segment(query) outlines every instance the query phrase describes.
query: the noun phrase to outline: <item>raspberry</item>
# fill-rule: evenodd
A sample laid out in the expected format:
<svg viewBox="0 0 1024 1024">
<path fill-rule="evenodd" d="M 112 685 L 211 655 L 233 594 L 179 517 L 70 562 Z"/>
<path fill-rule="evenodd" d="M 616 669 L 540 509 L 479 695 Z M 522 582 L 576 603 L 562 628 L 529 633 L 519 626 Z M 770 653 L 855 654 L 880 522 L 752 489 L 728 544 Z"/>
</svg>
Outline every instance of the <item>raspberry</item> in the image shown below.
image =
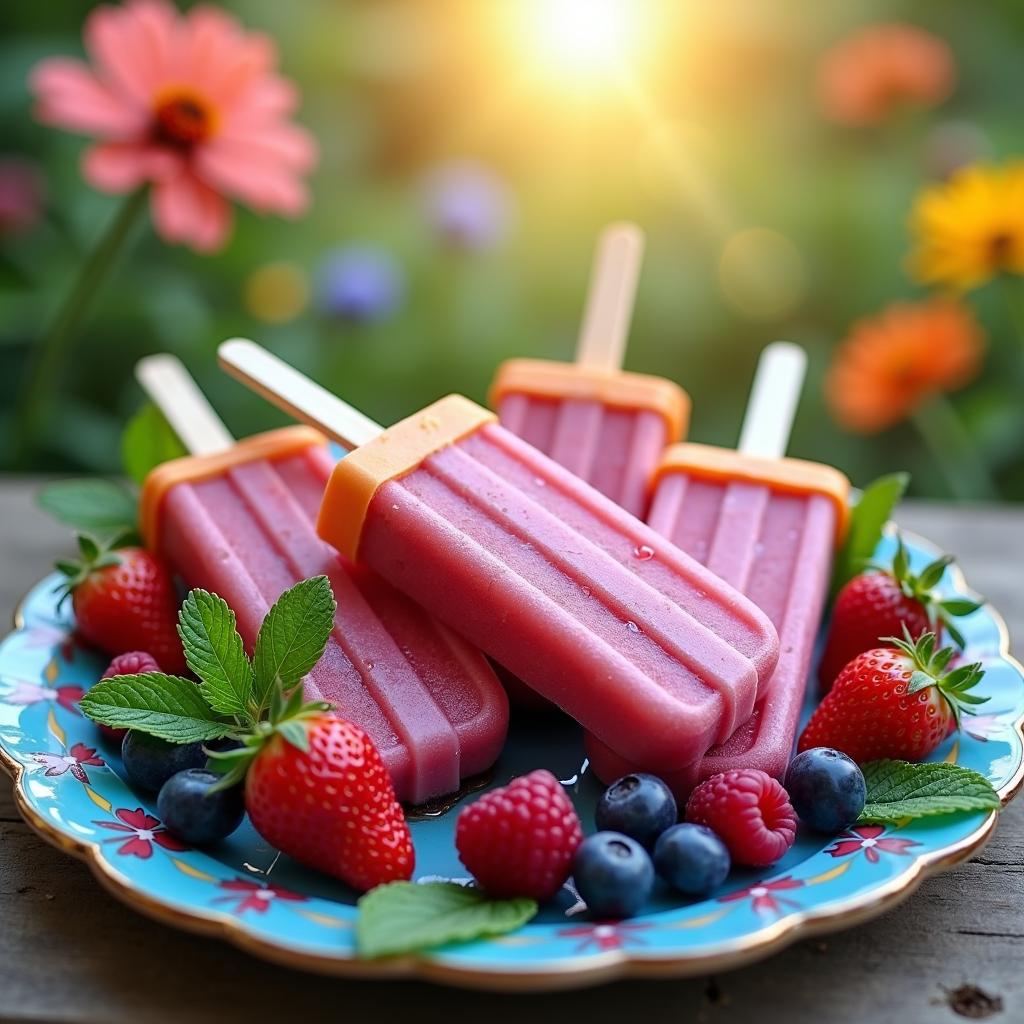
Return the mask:
<svg viewBox="0 0 1024 1024">
<path fill-rule="evenodd" d="M 161 671 L 160 667 L 150 654 L 140 651 L 133 651 L 118 655 L 111 662 L 100 679 L 106 679 L 119 675 L 130 675 Z"/>
<path fill-rule="evenodd" d="M 560 889 L 570 874 L 574 855 L 583 837 L 579 819 L 572 804 L 557 779 L 547 770 L 538 770 L 515 779 L 507 786 L 487 793 L 462 811 L 457 819 L 456 844 L 461 861 L 490 895 L 501 898 L 528 897 L 543 902 L 551 899 Z"/>
<path fill-rule="evenodd" d="M 119 655 L 113 659 L 101 677 L 105 679 L 120 675 L 130 675 L 161 671 L 160 667 L 152 656 L 146 652 L 134 651 Z M 96 722 L 100 734 L 114 741 L 121 741 L 128 730 L 116 729 Z"/>
<path fill-rule="evenodd" d="M 686 810 L 687 821 L 708 826 L 723 840 L 734 863 L 755 867 L 766 867 L 778 861 L 795 842 L 797 823 L 796 816 L 783 787 L 765 772 L 755 769 L 737 769 L 713 776 L 697 788 L 690 796 Z"/>
</svg>

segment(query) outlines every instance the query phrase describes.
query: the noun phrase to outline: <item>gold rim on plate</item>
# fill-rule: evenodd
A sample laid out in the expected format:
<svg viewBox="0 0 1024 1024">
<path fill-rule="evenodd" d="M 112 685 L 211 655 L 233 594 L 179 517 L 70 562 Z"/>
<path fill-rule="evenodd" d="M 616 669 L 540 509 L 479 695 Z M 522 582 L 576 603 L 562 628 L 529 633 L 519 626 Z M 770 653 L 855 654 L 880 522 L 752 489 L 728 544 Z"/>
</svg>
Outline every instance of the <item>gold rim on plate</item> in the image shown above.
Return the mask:
<svg viewBox="0 0 1024 1024">
<path fill-rule="evenodd" d="M 24 768 L 0 746 L 0 764 L 12 778 L 16 806 L 28 826 L 50 844 L 86 863 L 102 886 L 118 900 L 149 917 L 180 930 L 223 939 L 248 953 L 283 966 L 331 976 L 362 980 L 413 979 L 478 990 L 536 992 L 585 987 L 623 979 L 678 978 L 732 969 L 763 959 L 799 940 L 859 925 L 885 913 L 912 895 L 926 878 L 963 863 L 985 846 L 995 829 L 999 812 L 992 811 L 973 834 L 942 850 L 917 856 L 912 869 L 865 894 L 830 904 L 827 910 L 807 910 L 789 915 L 751 935 L 710 946 L 708 953 L 681 957 L 651 957 L 616 949 L 543 969 L 488 971 L 454 967 L 436 959 L 413 954 L 379 961 L 337 958 L 296 951 L 256 936 L 234 917 L 211 911 L 183 911 L 141 892 L 101 856 L 98 844 L 77 840 L 57 829 L 28 803 L 22 785 Z M 1010 653 L 1008 629 L 1000 613 L 989 604 L 988 611 L 999 632 L 999 655 L 1024 678 L 1024 666 Z M 1024 757 L 1011 778 L 997 793 L 1004 808 L 1024 786 Z M 956 563 L 950 567 L 958 590 L 980 600 L 980 596 L 969 587 L 962 571 Z M 911 531 L 901 531 L 917 547 L 936 551 L 936 547 Z M 27 595 L 14 612 L 14 631 L 24 629 L 23 608 Z M 1024 745 L 1024 715 L 1012 724 Z"/>
</svg>

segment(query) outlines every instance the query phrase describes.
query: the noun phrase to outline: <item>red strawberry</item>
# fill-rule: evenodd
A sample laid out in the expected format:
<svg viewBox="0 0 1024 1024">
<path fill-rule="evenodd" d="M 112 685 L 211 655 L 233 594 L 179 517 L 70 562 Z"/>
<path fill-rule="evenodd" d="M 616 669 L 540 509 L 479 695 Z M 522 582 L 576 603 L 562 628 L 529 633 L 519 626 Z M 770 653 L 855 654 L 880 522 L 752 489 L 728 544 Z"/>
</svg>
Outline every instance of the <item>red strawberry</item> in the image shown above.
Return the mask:
<svg viewBox="0 0 1024 1024">
<path fill-rule="evenodd" d="M 891 646 L 872 649 L 857 656 L 840 673 L 831 690 L 813 714 L 799 740 L 798 752 L 821 746 L 835 747 L 859 763 L 885 758 L 919 761 L 932 752 L 960 723 L 961 714 L 986 700 L 970 692 L 983 675 L 980 663 L 968 664 L 946 671 L 956 651 L 952 646 L 936 651 L 936 634 L 929 632 L 916 641 L 887 638 Z"/>
<path fill-rule="evenodd" d="M 970 614 L 979 607 L 978 602 L 957 598 L 943 600 L 934 592 L 952 558 L 945 556 L 934 561 L 917 574 L 910 569 L 908 556 L 903 542 L 899 539 L 891 570 L 876 568 L 853 578 L 840 591 L 836 600 L 826 645 L 819 668 L 819 681 L 826 692 L 843 668 L 860 653 L 878 647 L 885 637 L 904 635 L 904 627 L 914 641 L 930 630 L 941 641 L 944 629 L 958 646 L 963 647 L 963 639 L 949 617 Z"/>
<path fill-rule="evenodd" d="M 488 792 L 460 812 L 456 828 L 456 845 L 461 861 L 490 895 L 501 898 L 528 897 L 545 903 L 556 895 L 570 874 L 574 855 L 583 838 L 582 829 L 573 804 L 556 778 L 548 770 L 537 770 L 513 780 L 509 785 Z"/>
<path fill-rule="evenodd" d="M 414 869 L 414 853 L 410 832 L 384 763 L 365 731 L 351 723 L 317 709 L 285 718 L 250 762 L 245 785 L 245 804 L 253 826 L 264 839 L 299 862 L 339 878 L 361 891 L 396 880 L 409 880 Z"/>
<path fill-rule="evenodd" d="M 187 670 L 181 642 L 177 632 L 178 598 L 172 578 L 165 565 L 146 549 L 134 547 L 112 550 L 103 548 L 88 536 L 78 536 L 81 561 L 60 561 L 57 566 L 67 577 L 64 586 L 65 593 L 71 595 L 79 634 L 88 642 L 111 656 L 137 650 L 148 651 L 168 674 L 181 674 Z"/>
</svg>

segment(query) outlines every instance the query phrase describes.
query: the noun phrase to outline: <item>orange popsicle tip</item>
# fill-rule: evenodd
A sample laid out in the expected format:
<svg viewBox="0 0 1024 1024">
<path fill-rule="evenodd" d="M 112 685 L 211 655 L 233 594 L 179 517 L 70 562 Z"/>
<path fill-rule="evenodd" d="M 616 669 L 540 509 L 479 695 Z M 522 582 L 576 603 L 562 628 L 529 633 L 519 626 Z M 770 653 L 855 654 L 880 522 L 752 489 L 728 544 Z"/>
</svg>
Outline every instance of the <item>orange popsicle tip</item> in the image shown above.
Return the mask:
<svg viewBox="0 0 1024 1024">
<path fill-rule="evenodd" d="M 146 546 L 155 551 L 160 549 L 161 508 L 166 494 L 178 484 L 185 482 L 193 483 L 218 476 L 239 465 L 265 459 L 276 460 L 295 455 L 308 448 L 327 444 L 324 436 L 311 427 L 294 426 L 259 434 L 235 444 L 231 449 L 208 455 L 188 456 L 159 465 L 149 473 L 144 483 L 140 499 L 140 527 Z"/>
<path fill-rule="evenodd" d="M 534 359 L 511 359 L 502 364 L 498 370 L 488 396 L 488 402 L 495 409 L 508 394 L 523 394 L 537 398 L 594 401 L 609 407 L 633 411 L 651 411 L 660 416 L 665 423 L 668 442 L 675 442 L 683 437 L 688 426 L 691 404 L 688 394 L 675 383 L 664 378 L 621 371 L 611 371 L 584 365 Z"/>
<path fill-rule="evenodd" d="M 317 533 L 349 559 L 355 560 L 367 511 L 378 489 L 387 481 L 402 477 L 417 469 L 430 455 L 464 438 L 486 424 L 497 421 L 494 414 L 462 396 L 449 395 L 387 429 L 376 438 L 351 452 L 338 463 L 328 484 L 318 518 Z"/>
<path fill-rule="evenodd" d="M 729 483 L 739 481 L 766 485 L 777 492 L 796 494 L 820 494 L 830 499 L 836 507 L 836 546 L 842 545 L 849 523 L 849 480 L 839 470 L 823 464 L 793 458 L 767 459 L 743 454 L 735 450 L 691 443 L 681 443 L 667 449 L 655 473 L 651 488 L 656 488 L 662 478 L 670 473 L 682 472 L 693 478 Z"/>
</svg>

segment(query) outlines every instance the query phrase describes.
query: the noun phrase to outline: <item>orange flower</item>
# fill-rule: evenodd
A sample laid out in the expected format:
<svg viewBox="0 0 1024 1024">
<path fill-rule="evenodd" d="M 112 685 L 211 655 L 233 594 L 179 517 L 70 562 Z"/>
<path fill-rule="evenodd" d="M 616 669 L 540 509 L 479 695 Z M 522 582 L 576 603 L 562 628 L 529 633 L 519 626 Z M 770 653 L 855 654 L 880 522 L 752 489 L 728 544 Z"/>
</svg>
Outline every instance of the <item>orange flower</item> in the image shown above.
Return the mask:
<svg viewBox="0 0 1024 1024">
<path fill-rule="evenodd" d="M 825 383 L 826 399 L 837 421 L 852 432 L 876 433 L 908 417 L 931 395 L 956 389 L 967 384 L 980 370 L 985 335 L 968 309 L 951 299 L 934 299 L 916 304 L 904 303 L 892 304 L 875 317 L 857 322 L 837 351 Z"/>
<path fill-rule="evenodd" d="M 944 41 L 915 26 L 895 23 L 868 26 L 848 36 L 825 53 L 819 64 L 817 89 L 820 107 L 830 119 L 845 124 L 862 125 L 880 122 L 896 107 L 906 105 L 928 107 L 936 106 L 951 93 L 956 78 L 956 68 L 951 50 Z"/>
</svg>

